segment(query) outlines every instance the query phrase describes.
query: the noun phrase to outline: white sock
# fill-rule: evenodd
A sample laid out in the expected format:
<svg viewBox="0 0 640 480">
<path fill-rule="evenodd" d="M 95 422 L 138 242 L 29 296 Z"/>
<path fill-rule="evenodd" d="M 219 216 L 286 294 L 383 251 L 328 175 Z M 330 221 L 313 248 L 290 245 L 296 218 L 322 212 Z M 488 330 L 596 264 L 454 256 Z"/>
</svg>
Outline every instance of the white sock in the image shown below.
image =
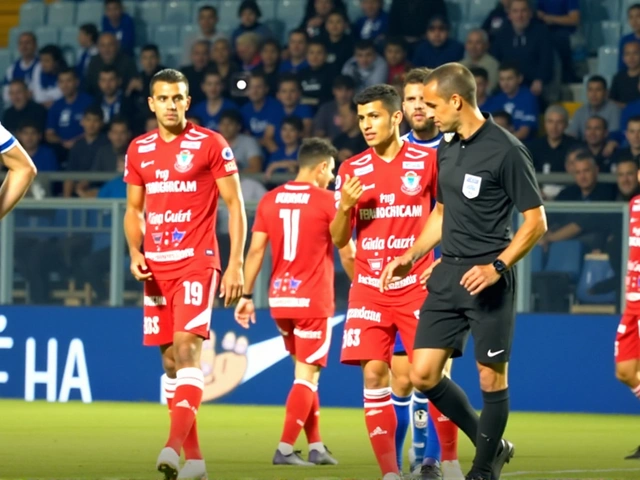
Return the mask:
<svg viewBox="0 0 640 480">
<path fill-rule="evenodd" d="M 280 442 L 278 446 L 278 450 L 284 455 L 287 456 L 292 454 L 293 452 L 293 445 L 288 444 Z"/>
<path fill-rule="evenodd" d="M 323 453 L 325 452 L 325 448 L 323 443 L 321 442 L 316 442 L 314 443 L 310 443 L 309 446 L 309 450 L 315 450 L 321 453 Z"/>
</svg>

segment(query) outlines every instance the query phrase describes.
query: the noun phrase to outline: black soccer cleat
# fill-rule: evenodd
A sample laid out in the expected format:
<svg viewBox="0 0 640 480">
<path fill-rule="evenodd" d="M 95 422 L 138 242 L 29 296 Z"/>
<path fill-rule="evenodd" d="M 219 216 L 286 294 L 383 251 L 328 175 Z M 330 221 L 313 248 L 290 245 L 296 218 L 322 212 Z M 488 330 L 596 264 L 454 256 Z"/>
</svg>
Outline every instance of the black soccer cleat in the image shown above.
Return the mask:
<svg viewBox="0 0 640 480">
<path fill-rule="evenodd" d="M 465 478 L 465 480 L 490 480 L 486 478 L 479 475 L 468 474 Z"/>
<path fill-rule="evenodd" d="M 509 463 L 513 457 L 515 453 L 515 449 L 514 445 L 510 442 L 504 439 L 502 439 L 497 453 L 493 463 L 491 480 L 499 480 L 501 472 L 505 464 Z"/>
<path fill-rule="evenodd" d="M 632 453 L 624 457 L 625 460 L 639 460 L 640 458 L 640 446 Z"/>
<path fill-rule="evenodd" d="M 441 469 L 439 463 L 429 464 L 422 465 L 420 472 L 420 480 L 442 480 L 443 478 Z"/>
<path fill-rule="evenodd" d="M 164 475 L 164 479 L 167 480 L 176 480 L 178 475 L 178 471 L 172 466 L 166 463 L 165 463 L 158 465 L 158 471 L 162 473 Z"/>
<path fill-rule="evenodd" d="M 308 458 L 308 462 L 317 465 L 337 465 L 338 461 L 333 457 L 330 450 L 325 446 L 325 450 L 322 452 L 314 449 L 309 451 Z"/>
</svg>

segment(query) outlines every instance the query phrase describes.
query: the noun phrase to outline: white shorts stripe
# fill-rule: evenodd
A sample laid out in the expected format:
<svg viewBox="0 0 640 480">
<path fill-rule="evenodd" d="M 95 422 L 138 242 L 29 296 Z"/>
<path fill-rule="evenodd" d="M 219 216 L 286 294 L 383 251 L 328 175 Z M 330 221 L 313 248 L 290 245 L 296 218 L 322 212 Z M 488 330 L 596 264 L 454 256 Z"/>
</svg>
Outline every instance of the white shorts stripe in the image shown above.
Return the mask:
<svg viewBox="0 0 640 480">
<path fill-rule="evenodd" d="M 332 329 L 329 326 L 329 319 L 328 319 L 324 326 L 325 330 L 325 339 L 322 345 L 315 352 L 305 359 L 305 364 L 312 364 L 319 360 L 327 354 L 329 350 L 331 342 Z"/>
</svg>

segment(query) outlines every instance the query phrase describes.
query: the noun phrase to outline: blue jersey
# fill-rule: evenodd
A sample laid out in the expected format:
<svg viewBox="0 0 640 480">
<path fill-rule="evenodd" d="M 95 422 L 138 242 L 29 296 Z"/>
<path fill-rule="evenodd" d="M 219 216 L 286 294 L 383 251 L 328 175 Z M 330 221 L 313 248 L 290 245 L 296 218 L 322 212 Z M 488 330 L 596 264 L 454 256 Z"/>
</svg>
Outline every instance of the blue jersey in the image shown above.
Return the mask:
<svg viewBox="0 0 640 480">
<path fill-rule="evenodd" d="M 0 124 L 0 154 L 5 153 L 16 145 L 17 141 L 13 135 Z"/>
<path fill-rule="evenodd" d="M 443 137 L 442 133 L 438 131 L 436 136 L 429 140 L 421 140 L 415 137 L 413 130 L 412 130 L 401 137 L 401 140 L 406 141 L 410 143 L 421 145 L 431 148 L 437 149 Z"/>
</svg>

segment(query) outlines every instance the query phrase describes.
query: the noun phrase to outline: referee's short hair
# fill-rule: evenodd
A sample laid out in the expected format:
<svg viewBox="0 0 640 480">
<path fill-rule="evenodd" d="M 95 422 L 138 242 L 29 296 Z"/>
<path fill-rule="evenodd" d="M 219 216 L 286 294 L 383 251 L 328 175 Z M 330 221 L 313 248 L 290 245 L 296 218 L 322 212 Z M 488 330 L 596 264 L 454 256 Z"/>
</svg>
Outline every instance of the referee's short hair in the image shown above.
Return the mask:
<svg viewBox="0 0 640 480">
<path fill-rule="evenodd" d="M 417 67 L 419 68 L 414 68 L 408 71 L 405 76 L 404 81 L 403 87 L 409 85 L 420 84 L 424 85 L 428 76 L 432 71 L 432 69 L 424 67 Z"/>
<path fill-rule="evenodd" d="M 337 159 L 338 155 L 338 151 L 328 140 L 316 137 L 304 139 L 298 153 L 298 164 L 300 168 L 313 168 L 317 165 L 325 161 L 330 157 Z"/>
<path fill-rule="evenodd" d="M 378 84 L 367 87 L 354 97 L 354 103 L 357 105 L 365 105 L 377 101 L 381 101 L 384 107 L 391 113 L 401 110 L 402 102 L 401 98 L 397 90 L 392 86 L 384 84 Z"/>
<path fill-rule="evenodd" d="M 476 93 L 476 84 L 474 76 L 468 68 L 459 63 L 447 63 L 431 71 L 424 84 L 426 85 L 435 81 L 437 85 L 437 94 L 442 98 L 448 100 L 455 94 L 459 96 L 466 102 L 473 107 L 477 106 Z"/>
</svg>

